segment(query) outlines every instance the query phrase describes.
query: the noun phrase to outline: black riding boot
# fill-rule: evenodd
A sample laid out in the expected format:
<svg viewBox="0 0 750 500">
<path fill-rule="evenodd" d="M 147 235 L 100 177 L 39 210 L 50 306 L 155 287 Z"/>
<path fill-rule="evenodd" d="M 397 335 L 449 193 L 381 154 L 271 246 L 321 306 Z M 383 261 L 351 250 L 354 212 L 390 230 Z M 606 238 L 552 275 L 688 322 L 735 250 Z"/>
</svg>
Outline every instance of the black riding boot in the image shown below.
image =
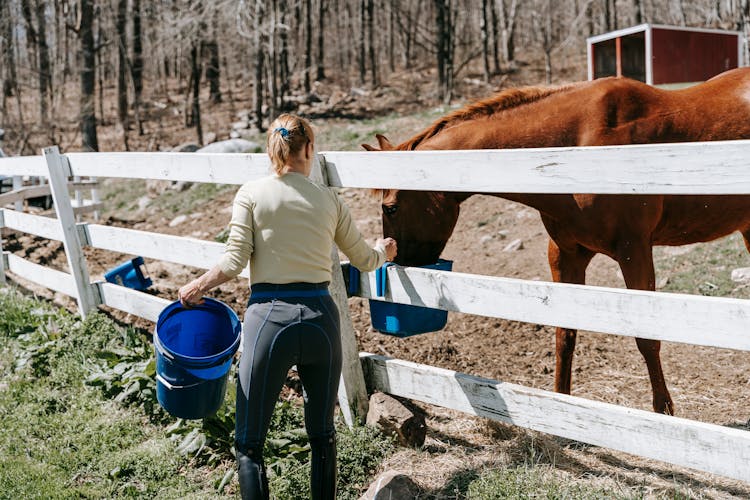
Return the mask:
<svg viewBox="0 0 750 500">
<path fill-rule="evenodd" d="M 237 449 L 238 473 L 239 477 L 240 489 L 243 500 L 269 500 L 268 482 L 262 454 L 262 447 L 248 449 L 244 452 Z"/>
<path fill-rule="evenodd" d="M 311 461 L 311 496 L 312 500 L 335 500 L 337 477 L 336 452 L 336 444 L 335 433 L 331 435 L 310 439 L 311 449 L 312 454 Z"/>
</svg>

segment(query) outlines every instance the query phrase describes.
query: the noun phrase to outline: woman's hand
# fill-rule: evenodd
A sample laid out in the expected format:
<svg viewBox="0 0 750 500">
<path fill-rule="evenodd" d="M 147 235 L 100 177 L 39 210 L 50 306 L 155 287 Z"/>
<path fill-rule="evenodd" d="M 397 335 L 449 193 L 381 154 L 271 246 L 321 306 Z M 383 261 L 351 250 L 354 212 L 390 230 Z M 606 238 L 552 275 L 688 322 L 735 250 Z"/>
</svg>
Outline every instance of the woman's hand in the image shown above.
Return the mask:
<svg viewBox="0 0 750 500">
<path fill-rule="evenodd" d="M 198 278 L 180 288 L 178 292 L 178 297 L 183 307 L 189 307 L 199 305 L 204 303 L 203 297 L 204 291 L 200 285 Z"/>
<path fill-rule="evenodd" d="M 382 246 L 385 250 L 386 254 L 386 261 L 393 261 L 397 254 L 397 242 L 392 238 L 388 237 L 388 238 L 378 240 L 377 244 Z"/>
</svg>

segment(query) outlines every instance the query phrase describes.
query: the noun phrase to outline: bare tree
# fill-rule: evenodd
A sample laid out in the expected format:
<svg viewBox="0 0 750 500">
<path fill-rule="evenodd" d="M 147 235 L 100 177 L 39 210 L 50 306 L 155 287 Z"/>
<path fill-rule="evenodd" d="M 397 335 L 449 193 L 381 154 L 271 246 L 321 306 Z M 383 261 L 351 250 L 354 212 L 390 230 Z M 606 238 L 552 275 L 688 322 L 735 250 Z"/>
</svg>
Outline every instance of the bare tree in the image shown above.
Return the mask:
<svg viewBox="0 0 750 500">
<path fill-rule="evenodd" d="M 132 22 L 133 32 L 132 41 L 133 51 L 131 69 L 134 94 L 133 107 L 138 129 L 138 134 L 143 136 L 143 125 L 140 116 L 140 111 L 141 99 L 143 88 L 143 70 L 144 66 L 143 57 L 142 32 L 141 17 L 141 5 L 140 0 L 132 0 Z"/>
<path fill-rule="evenodd" d="M 325 58 L 325 26 L 324 22 L 327 14 L 327 4 L 325 0 L 318 0 L 319 13 L 318 18 L 318 28 L 317 51 L 317 55 L 316 59 L 317 63 L 316 76 L 316 80 L 320 81 L 325 79 L 325 66 L 324 62 Z"/>
<path fill-rule="evenodd" d="M 503 55 L 503 59 L 507 64 L 515 60 L 515 45 L 514 40 L 516 25 L 518 14 L 518 0 L 497 0 L 499 1 L 499 7 Z M 510 1 L 510 5 L 506 4 Z"/>
<path fill-rule="evenodd" d="M 128 0 L 117 0 L 117 7 L 115 23 L 117 46 L 117 109 L 119 122 L 122 129 L 123 138 L 125 149 L 129 151 L 127 134 L 129 127 L 128 92 L 127 83 L 129 74 L 127 56 L 127 35 L 126 31 L 127 23 L 127 12 Z"/>
<path fill-rule="evenodd" d="M 80 44 L 80 59 L 81 63 L 80 72 L 81 93 L 80 98 L 80 119 L 82 146 L 85 150 L 94 151 L 99 151 L 97 135 L 95 108 L 95 75 L 96 71 L 94 38 L 93 36 L 94 0 L 80 0 L 79 9 L 80 16 L 78 29 Z"/>
</svg>

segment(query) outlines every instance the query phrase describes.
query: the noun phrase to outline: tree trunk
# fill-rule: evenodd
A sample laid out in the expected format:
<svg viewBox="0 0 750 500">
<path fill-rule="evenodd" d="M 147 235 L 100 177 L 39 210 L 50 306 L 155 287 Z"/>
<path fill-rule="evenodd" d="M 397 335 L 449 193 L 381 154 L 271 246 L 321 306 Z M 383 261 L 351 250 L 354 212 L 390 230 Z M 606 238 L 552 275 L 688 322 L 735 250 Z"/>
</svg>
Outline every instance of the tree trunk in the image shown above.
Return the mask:
<svg viewBox="0 0 750 500">
<path fill-rule="evenodd" d="M 491 18 L 492 47 L 493 59 L 493 69 L 495 74 L 498 74 L 500 71 L 499 56 L 498 43 L 498 28 L 497 30 L 498 18 L 495 0 L 490 0 L 489 5 L 490 6 Z"/>
<path fill-rule="evenodd" d="M 396 17 L 395 8 L 395 0 L 391 0 L 389 4 L 389 14 L 388 43 L 388 55 L 389 69 L 390 73 L 395 73 L 395 15 Z"/>
<path fill-rule="evenodd" d="M 324 36 L 325 32 L 324 26 L 324 22 L 326 18 L 326 0 L 319 0 L 318 36 L 317 41 L 317 63 L 316 80 L 320 81 L 325 79 L 324 50 L 325 40 Z"/>
<path fill-rule="evenodd" d="M 38 77 L 40 98 L 40 117 L 43 128 L 47 129 L 49 125 L 49 99 L 52 91 L 51 76 L 51 66 L 46 34 L 46 4 L 45 0 L 37 0 L 36 7 L 36 13 L 38 33 L 39 73 Z M 53 138 L 53 132 L 49 130 L 49 136 Z"/>
<path fill-rule="evenodd" d="M 359 45 L 359 56 L 358 60 L 359 66 L 359 76 L 360 84 L 363 85 L 366 78 L 366 47 L 365 43 L 366 37 L 366 0 L 360 0 L 360 24 L 361 34 L 358 41 Z"/>
<path fill-rule="evenodd" d="M 218 9 L 214 15 L 211 31 L 212 36 L 210 40 L 205 43 L 204 47 L 207 52 L 207 66 L 205 72 L 206 78 L 209 83 L 210 103 L 217 104 L 222 101 L 220 86 L 220 61 L 219 46 L 217 37 L 218 19 Z"/>
<path fill-rule="evenodd" d="M 80 107 L 80 117 L 83 150 L 98 151 L 95 110 L 95 75 L 96 71 L 93 29 L 94 9 L 93 0 L 80 0 L 80 26 L 79 30 L 80 44 L 80 60 L 81 64 L 80 75 L 81 84 Z"/>
<path fill-rule="evenodd" d="M 203 145 L 203 136 L 200 109 L 200 83 L 202 70 L 201 65 L 200 48 L 200 41 L 195 41 L 192 45 L 190 54 L 191 62 L 192 97 L 192 118 L 196 129 L 198 145 Z"/>
<path fill-rule="evenodd" d="M 304 86 L 305 92 L 309 93 L 311 90 L 311 81 L 310 74 L 312 70 L 312 4 L 311 0 L 305 0 L 305 56 L 304 79 Z"/>
<path fill-rule="evenodd" d="M 436 16 L 436 28 L 437 32 L 436 41 L 436 47 L 438 71 L 439 93 L 445 103 L 450 102 L 452 96 L 453 78 L 453 62 L 452 57 L 453 47 L 452 34 L 453 30 L 452 21 L 452 11 L 451 0 L 435 0 Z"/>
<path fill-rule="evenodd" d="M 276 47 L 277 14 L 278 16 L 277 0 L 271 0 L 270 27 L 270 32 L 268 37 L 267 52 L 268 62 L 267 73 L 267 87 L 269 91 L 269 95 L 268 104 L 270 117 L 276 117 L 279 104 L 277 79 L 278 73 L 278 59 Z"/>
<path fill-rule="evenodd" d="M 128 73 L 127 50 L 127 10 L 128 0 L 118 0 L 115 23 L 117 50 L 117 106 L 118 118 L 126 143 L 127 141 L 127 132 L 129 128 L 128 111 L 128 96 L 127 79 Z"/>
<path fill-rule="evenodd" d="M 633 0 L 634 22 L 637 25 L 642 23 L 644 18 L 643 13 L 643 6 L 641 0 Z"/>
<path fill-rule="evenodd" d="M 279 72 L 280 86 L 279 95 L 280 107 L 284 109 L 284 97 L 288 94 L 290 89 L 289 84 L 290 73 L 289 62 L 288 35 L 289 28 L 287 26 L 287 3 L 283 0 L 279 3 L 280 19 L 282 27 L 280 34 L 279 65 Z"/>
<path fill-rule="evenodd" d="M 254 94 L 255 124 L 256 128 L 259 132 L 263 131 L 263 88 L 264 58 L 264 52 L 262 48 L 262 38 L 261 34 L 262 20 L 264 17 L 264 11 L 262 2 L 257 2 L 255 12 L 255 24 L 254 41 L 255 57 L 254 88 Z"/>
<path fill-rule="evenodd" d="M 134 94 L 133 109 L 140 137 L 144 134 L 142 121 L 140 118 L 140 111 L 141 99 L 143 88 L 143 56 L 141 14 L 141 7 L 140 0 L 132 0 L 133 41 L 133 52 L 131 70 L 131 75 L 133 83 Z"/>
<path fill-rule="evenodd" d="M 204 47 L 207 53 L 207 66 L 205 72 L 209 85 L 210 103 L 215 104 L 222 102 L 222 99 L 220 87 L 220 62 L 219 45 L 215 38 L 204 43 Z"/>
<path fill-rule="evenodd" d="M 515 47 L 514 42 L 518 8 L 518 0 L 511 0 L 511 4 L 509 10 L 506 4 L 506 0 L 500 0 L 500 12 L 501 18 L 503 58 L 506 63 L 510 63 L 514 61 L 515 55 Z"/>
<path fill-rule="evenodd" d="M 5 97 L 12 97 L 18 86 L 16 70 L 15 54 L 14 41 L 15 43 L 14 24 L 11 15 L 9 1 L 3 1 L 0 7 L 0 16 L 3 20 L 2 32 L 4 39 L 3 49 L 4 65 L 4 76 L 2 92 Z"/>
<path fill-rule="evenodd" d="M 375 49 L 374 22 L 374 0 L 367 0 L 367 27 L 368 49 L 368 54 L 372 84 L 375 86 L 379 86 L 378 68 Z"/>
<path fill-rule="evenodd" d="M 489 40 L 488 17 L 488 0 L 482 0 L 481 32 L 482 46 L 483 74 L 485 82 L 489 82 L 490 78 L 489 49 Z"/>
<path fill-rule="evenodd" d="M 741 0 L 741 25 L 740 27 L 745 39 L 743 46 L 744 64 L 750 64 L 750 43 L 748 39 L 750 36 L 750 0 Z"/>
<path fill-rule="evenodd" d="M 681 26 L 686 26 L 686 17 L 682 0 L 675 0 L 675 5 L 676 13 L 678 21 Z M 746 0 L 741 0 L 744 2 Z"/>
</svg>

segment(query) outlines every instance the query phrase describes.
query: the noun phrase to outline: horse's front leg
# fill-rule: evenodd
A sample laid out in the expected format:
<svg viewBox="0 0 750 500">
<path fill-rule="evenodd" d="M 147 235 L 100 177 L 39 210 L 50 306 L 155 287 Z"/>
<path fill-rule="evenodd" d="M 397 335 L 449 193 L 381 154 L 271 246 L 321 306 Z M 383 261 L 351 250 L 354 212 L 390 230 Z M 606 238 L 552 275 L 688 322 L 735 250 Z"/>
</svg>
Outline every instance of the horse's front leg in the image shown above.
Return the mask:
<svg viewBox="0 0 750 500">
<path fill-rule="evenodd" d="M 655 275 L 651 244 L 647 241 L 640 241 L 641 237 L 632 238 L 625 237 L 620 239 L 617 248 L 617 259 L 623 274 L 626 285 L 629 289 L 647 290 L 655 291 Z M 674 415 L 674 404 L 667 388 L 660 359 L 660 341 L 648 339 L 636 338 L 638 349 L 645 359 L 652 387 L 653 403 L 654 412 Z"/>
<path fill-rule="evenodd" d="M 570 250 L 563 250 L 550 238 L 548 249 L 548 256 L 551 273 L 554 281 L 575 284 L 585 284 L 585 272 L 588 265 L 595 254 L 575 243 Z M 556 332 L 556 355 L 555 392 L 569 394 L 571 390 L 572 368 L 572 362 L 576 341 L 577 330 L 557 327 Z"/>
</svg>

